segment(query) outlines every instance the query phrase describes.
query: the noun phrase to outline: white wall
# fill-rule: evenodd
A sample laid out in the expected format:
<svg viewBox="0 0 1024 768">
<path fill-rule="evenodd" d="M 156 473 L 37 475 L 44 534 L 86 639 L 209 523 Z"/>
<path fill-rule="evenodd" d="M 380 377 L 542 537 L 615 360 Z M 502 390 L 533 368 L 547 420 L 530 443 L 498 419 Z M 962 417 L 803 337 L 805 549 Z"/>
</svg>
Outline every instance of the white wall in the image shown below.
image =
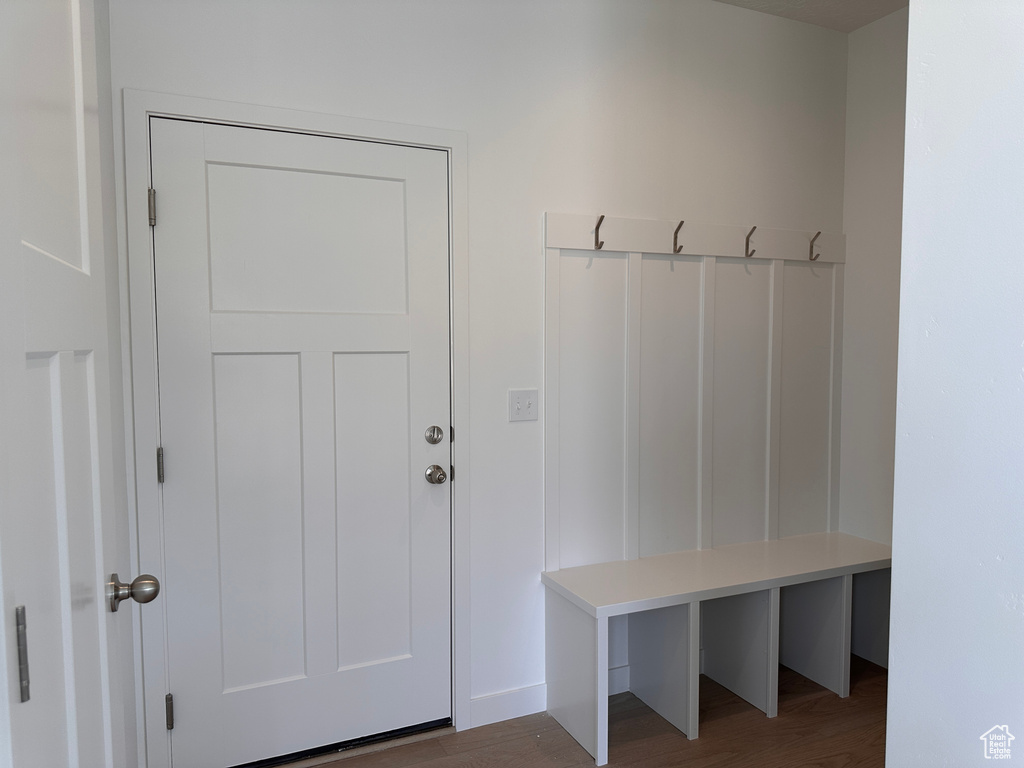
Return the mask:
<svg viewBox="0 0 1024 768">
<path fill-rule="evenodd" d="M 842 413 L 840 482 L 840 531 L 886 543 L 891 543 L 894 439 L 895 433 L 900 257 L 902 217 L 907 35 L 908 10 L 901 10 L 849 34 L 847 89 L 844 225 L 847 239 L 843 341 Z"/>
<path fill-rule="evenodd" d="M 847 36 L 842 34 L 704 0 L 432 0 L 244 0 L 111 0 L 113 85 L 340 114 L 462 130 L 469 138 L 469 194 L 472 505 L 472 694 L 476 697 L 540 685 L 544 680 L 542 587 L 543 547 L 542 422 L 507 423 L 506 389 L 542 384 L 544 275 L 540 230 L 544 210 L 842 231 Z M 491 699 L 487 717 L 522 714 Z M 509 701 L 537 702 L 533 694 Z"/>
<path fill-rule="evenodd" d="M 1020 234 L 1024 195 L 1024 141 L 1024 60 L 1019 49 L 1024 29 L 1024 5 L 1014 0 L 936 0 L 912 3 L 910 16 L 904 220 L 893 540 L 893 614 L 886 761 L 898 767 L 987 765 L 979 737 L 995 725 L 1007 725 L 1014 737 L 1014 759 L 1024 758 L 1024 557 L 1024 263 Z"/>
</svg>

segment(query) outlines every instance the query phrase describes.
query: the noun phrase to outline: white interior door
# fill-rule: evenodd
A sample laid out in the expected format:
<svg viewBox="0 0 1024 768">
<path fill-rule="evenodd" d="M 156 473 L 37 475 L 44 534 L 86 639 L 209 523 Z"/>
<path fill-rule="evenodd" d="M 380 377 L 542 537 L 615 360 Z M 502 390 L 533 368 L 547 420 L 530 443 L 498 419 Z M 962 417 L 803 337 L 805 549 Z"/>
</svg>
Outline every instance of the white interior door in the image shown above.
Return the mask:
<svg viewBox="0 0 1024 768">
<path fill-rule="evenodd" d="M 126 548 L 124 505 L 114 487 L 110 344 L 107 279 L 115 273 L 113 251 L 105 246 L 101 205 L 99 116 L 92 2 L 42 0 L 29 3 L 4 3 L 0 9 L 0 70 L 6 73 L 0 91 L 0 439 L 0 599 L 3 697 L 0 703 L 0 766 L 111 767 L 126 764 L 120 671 L 132 668 L 131 649 L 122 656 L 111 650 L 122 630 L 128 631 L 131 611 L 110 614 L 104 598 L 106 576 L 115 569 L 127 576 L 126 561 L 114 562 L 119 532 Z M 22 689 L 15 618 L 17 607 L 24 607 L 29 687 Z"/>
<path fill-rule="evenodd" d="M 450 470 L 450 401 L 447 153 L 436 150 L 169 119 L 151 120 L 151 163 L 158 213 L 154 236 L 161 441 L 166 474 L 162 488 L 168 681 L 176 709 L 170 754 L 178 767 L 229 766 L 451 717 L 450 484 L 430 484 L 423 473 L 431 464 Z M 423 433 L 439 425 L 442 439 L 432 445 Z"/>
</svg>

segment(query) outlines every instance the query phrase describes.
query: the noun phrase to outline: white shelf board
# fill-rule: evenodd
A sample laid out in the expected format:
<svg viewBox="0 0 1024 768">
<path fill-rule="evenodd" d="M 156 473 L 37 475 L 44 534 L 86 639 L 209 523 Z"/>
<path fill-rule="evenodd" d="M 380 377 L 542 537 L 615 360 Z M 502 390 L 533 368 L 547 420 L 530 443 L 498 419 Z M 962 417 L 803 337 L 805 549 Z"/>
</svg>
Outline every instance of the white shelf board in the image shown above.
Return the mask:
<svg viewBox="0 0 1024 768">
<path fill-rule="evenodd" d="M 816 533 L 768 541 L 760 541 L 702 550 L 693 550 L 630 560 L 614 561 L 542 573 L 542 582 L 595 618 L 600 618 L 801 583 L 809 581 L 891 567 L 891 547 L 842 533 Z"/>
</svg>

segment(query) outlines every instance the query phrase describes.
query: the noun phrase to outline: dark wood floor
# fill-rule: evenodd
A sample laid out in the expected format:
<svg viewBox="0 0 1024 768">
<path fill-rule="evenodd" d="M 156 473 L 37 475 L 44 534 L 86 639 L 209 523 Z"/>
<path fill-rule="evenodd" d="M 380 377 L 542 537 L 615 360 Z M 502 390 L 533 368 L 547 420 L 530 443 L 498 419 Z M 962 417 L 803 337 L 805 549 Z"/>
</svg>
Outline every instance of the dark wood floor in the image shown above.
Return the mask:
<svg viewBox="0 0 1024 768">
<path fill-rule="evenodd" d="M 852 668 L 851 696 L 845 700 L 785 668 L 780 668 L 778 718 L 769 720 L 759 711 L 707 678 L 701 677 L 700 738 L 690 741 L 628 692 L 610 698 L 610 766 L 642 766 L 646 768 L 689 767 L 767 768 L 786 767 L 856 768 L 884 765 L 887 671 L 854 656 Z M 556 768 L 593 765 L 593 760 L 549 715 L 542 713 L 458 733 L 451 732 L 372 753 L 340 758 L 324 764 L 330 768 L 482 768 L 492 766 Z"/>
</svg>

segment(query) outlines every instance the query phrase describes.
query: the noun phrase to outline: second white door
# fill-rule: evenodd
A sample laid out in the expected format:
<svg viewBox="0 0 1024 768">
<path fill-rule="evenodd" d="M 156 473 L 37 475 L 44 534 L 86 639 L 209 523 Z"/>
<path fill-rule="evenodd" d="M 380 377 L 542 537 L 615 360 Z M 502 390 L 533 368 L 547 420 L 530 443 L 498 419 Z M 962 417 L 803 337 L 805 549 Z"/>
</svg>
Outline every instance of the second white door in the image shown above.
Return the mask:
<svg viewBox="0 0 1024 768">
<path fill-rule="evenodd" d="M 177 120 L 151 120 L 151 162 L 159 216 L 154 231 L 161 438 L 165 473 L 162 494 L 168 692 L 174 694 L 173 764 L 185 767 L 230 766 L 451 717 L 450 485 L 427 482 L 424 471 L 432 464 L 450 470 L 450 404 L 447 153 L 437 150 Z M 441 441 L 427 442 L 425 431 L 438 425 Z"/>
</svg>

